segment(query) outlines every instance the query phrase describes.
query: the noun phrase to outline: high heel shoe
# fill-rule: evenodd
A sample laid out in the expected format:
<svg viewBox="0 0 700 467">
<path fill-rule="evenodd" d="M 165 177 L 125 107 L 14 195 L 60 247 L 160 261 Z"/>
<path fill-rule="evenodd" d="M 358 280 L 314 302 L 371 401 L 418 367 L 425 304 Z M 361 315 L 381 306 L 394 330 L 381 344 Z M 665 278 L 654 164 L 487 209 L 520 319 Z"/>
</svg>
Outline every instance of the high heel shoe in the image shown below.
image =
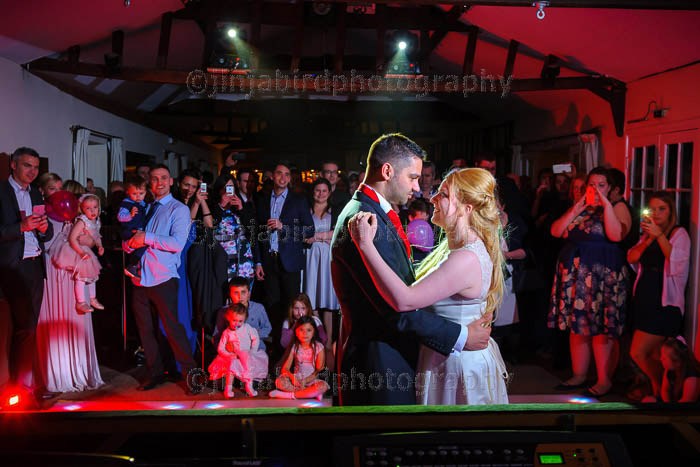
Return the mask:
<svg viewBox="0 0 700 467">
<path fill-rule="evenodd" d="M 90 301 L 90 306 L 91 306 L 95 309 L 99 310 L 103 310 L 106 308 L 95 298 L 91 298 Z"/>
</svg>

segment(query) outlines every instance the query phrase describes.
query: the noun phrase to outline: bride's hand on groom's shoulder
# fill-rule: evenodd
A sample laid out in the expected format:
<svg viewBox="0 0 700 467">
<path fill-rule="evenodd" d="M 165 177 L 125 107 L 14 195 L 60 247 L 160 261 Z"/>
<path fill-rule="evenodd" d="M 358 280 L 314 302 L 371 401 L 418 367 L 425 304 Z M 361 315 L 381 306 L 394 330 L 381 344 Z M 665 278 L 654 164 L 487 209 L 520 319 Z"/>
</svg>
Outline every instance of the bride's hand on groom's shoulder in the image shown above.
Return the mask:
<svg viewBox="0 0 700 467">
<path fill-rule="evenodd" d="M 377 230 L 377 219 L 375 214 L 360 211 L 351 218 L 348 223 L 348 228 L 353 242 L 360 248 L 367 246 L 372 244 Z"/>
<path fill-rule="evenodd" d="M 467 326 L 468 330 L 468 334 L 467 341 L 464 347 L 464 350 L 470 351 L 487 349 L 491 332 L 492 314 L 488 313 L 481 318 L 471 323 Z"/>
</svg>

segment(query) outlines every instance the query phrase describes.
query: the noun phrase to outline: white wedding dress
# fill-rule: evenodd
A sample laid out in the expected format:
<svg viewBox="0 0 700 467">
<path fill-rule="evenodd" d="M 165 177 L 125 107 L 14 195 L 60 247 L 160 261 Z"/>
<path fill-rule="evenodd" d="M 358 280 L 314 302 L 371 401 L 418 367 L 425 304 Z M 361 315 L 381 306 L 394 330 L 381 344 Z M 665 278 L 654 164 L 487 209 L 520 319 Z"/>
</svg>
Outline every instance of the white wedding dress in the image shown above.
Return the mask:
<svg viewBox="0 0 700 467">
<path fill-rule="evenodd" d="M 425 346 L 421 346 L 416 378 L 417 402 L 424 405 L 453 405 L 508 404 L 508 399 L 506 387 L 507 371 L 496 342 L 491 338 L 486 349 L 478 351 L 463 351 L 458 354 L 445 356 Z M 477 254 L 481 268 L 482 280 L 482 290 L 478 299 L 465 299 L 457 294 L 439 301 L 427 309 L 450 321 L 463 325 L 467 325 L 481 317 L 486 305 L 486 298 L 490 285 L 493 265 L 482 241 L 479 239 L 463 247 Z"/>
</svg>

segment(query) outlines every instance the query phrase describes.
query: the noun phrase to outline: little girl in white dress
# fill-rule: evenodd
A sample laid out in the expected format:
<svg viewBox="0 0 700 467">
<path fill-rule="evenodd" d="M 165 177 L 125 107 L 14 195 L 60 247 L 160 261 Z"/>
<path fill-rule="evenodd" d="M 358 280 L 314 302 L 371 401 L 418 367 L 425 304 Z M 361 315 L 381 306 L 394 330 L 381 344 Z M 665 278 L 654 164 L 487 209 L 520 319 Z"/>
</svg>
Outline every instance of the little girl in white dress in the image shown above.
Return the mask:
<svg viewBox="0 0 700 467">
<path fill-rule="evenodd" d="M 55 266 L 72 272 L 71 276 L 74 281 L 74 290 L 76 301 L 76 310 L 80 313 L 86 313 L 91 312 L 95 309 L 103 310 L 104 306 L 96 299 L 96 288 L 95 284 L 99 277 L 101 266 L 92 248 L 97 247 L 100 257 L 104 254 L 100 233 L 101 224 L 99 219 L 100 209 L 100 200 L 95 194 L 85 194 L 80 197 L 79 204 L 81 214 L 76 218 L 70 232 L 57 239 L 52 246 L 53 251 L 50 253 Z M 87 298 L 85 293 L 86 287 L 88 291 Z"/>
<path fill-rule="evenodd" d="M 229 399 L 234 397 L 233 386 L 234 377 L 240 380 L 245 384 L 246 393 L 251 397 L 258 396 L 253 387 L 253 380 L 259 381 L 266 378 L 268 374 L 268 358 L 266 353 L 259 349 L 260 338 L 256 329 L 245 322 L 248 316 L 247 308 L 241 302 L 229 306 L 224 313 L 224 317 L 229 324 L 228 328 L 224 330 L 218 345 L 218 354 L 208 368 L 210 380 L 217 380 L 225 376 L 225 397 Z"/>
</svg>

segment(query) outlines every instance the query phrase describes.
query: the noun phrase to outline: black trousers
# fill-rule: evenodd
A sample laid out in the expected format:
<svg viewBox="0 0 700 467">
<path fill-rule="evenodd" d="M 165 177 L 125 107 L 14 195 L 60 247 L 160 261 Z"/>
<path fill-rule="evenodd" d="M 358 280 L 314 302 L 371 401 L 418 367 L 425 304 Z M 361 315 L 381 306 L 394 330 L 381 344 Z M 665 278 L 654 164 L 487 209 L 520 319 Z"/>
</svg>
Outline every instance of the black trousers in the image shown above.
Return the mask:
<svg viewBox="0 0 700 467">
<path fill-rule="evenodd" d="M 173 278 L 163 283 L 150 287 L 134 287 L 132 297 L 133 312 L 146 359 L 146 364 L 150 378 L 160 377 L 164 372 L 163 357 L 160 350 L 158 335 L 160 331 L 156 317 L 162 322 L 167 341 L 175 359 L 178 363 L 185 379 L 195 365 L 183 325 L 177 320 L 178 292 L 178 279 Z"/>
<path fill-rule="evenodd" d="M 282 324 L 287 315 L 287 310 L 293 297 L 300 293 L 301 277 L 301 271 L 291 272 L 287 272 L 283 267 L 280 260 L 279 255 L 266 255 L 263 265 L 265 276 L 263 283 L 265 295 L 265 299 L 264 303 L 273 329 L 272 333 L 274 341 L 278 343 Z"/>
<path fill-rule="evenodd" d="M 37 356 L 36 347 L 36 331 L 43 295 L 44 271 L 43 262 L 45 258 L 41 255 L 34 258 L 21 260 L 15 268 L 3 268 L 0 272 L 0 286 L 9 304 L 12 329 L 9 359 L 9 365 L 11 382 L 18 384 L 27 389 L 33 390 L 44 383 L 34 380 L 35 361 Z"/>
</svg>

